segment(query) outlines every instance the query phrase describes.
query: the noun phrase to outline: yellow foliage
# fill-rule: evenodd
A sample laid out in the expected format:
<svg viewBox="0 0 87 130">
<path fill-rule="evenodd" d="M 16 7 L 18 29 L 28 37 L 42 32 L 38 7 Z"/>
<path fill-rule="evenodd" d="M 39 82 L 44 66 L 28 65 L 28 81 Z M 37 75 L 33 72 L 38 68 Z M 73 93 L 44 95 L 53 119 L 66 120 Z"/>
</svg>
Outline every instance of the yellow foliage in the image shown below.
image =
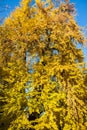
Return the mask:
<svg viewBox="0 0 87 130">
<path fill-rule="evenodd" d="M 77 24 L 74 19 L 74 7 L 70 8 L 72 4 L 66 2 L 60 3 L 57 8 L 55 5 L 55 1 L 53 2 L 50 0 L 36 0 L 34 6 L 30 6 L 29 4 L 32 0 L 22 0 L 19 7 L 16 8 L 0 27 L 0 106 L 0 126 L 1 130 L 31 130 L 68 130 L 87 130 L 87 104 L 86 106 L 87 98 L 87 72 L 84 66 L 84 56 L 81 49 L 78 48 L 79 44 L 83 46 L 85 42 L 85 38 Z"/>
</svg>

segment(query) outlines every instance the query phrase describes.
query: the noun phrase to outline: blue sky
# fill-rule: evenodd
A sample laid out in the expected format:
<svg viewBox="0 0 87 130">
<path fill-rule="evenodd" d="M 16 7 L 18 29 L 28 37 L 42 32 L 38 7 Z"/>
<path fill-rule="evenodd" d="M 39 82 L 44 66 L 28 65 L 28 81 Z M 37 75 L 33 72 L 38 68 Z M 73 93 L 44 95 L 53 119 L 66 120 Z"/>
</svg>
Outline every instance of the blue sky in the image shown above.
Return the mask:
<svg viewBox="0 0 87 130">
<path fill-rule="evenodd" d="M 77 23 L 81 26 L 83 26 L 87 27 L 87 0 L 70 0 L 70 2 L 75 4 L 75 6 L 77 13 L 76 19 Z M 4 6 L 7 5 L 9 6 L 9 9 L 7 9 L 1 13 L 0 14 L 1 16 L 0 17 L 5 17 L 9 16 L 10 12 L 16 8 L 16 6 L 18 6 L 21 0 L 0 0 L 0 11 L 2 7 L 2 10 Z M 85 57 L 87 54 L 87 48 L 84 49 Z M 87 36 L 87 31 L 85 31 L 85 35 Z M 87 61 L 87 58 L 86 59 Z"/>
<path fill-rule="evenodd" d="M 87 26 L 87 0 L 71 0 L 71 2 L 75 3 L 75 7 L 77 12 L 77 17 L 76 18 L 78 19 L 76 19 L 79 25 L 82 26 Z"/>
<path fill-rule="evenodd" d="M 77 15 L 76 19 L 79 25 L 82 26 L 87 26 L 87 0 L 70 0 L 71 3 L 75 3 L 75 7 L 77 11 Z M 0 5 L 3 9 L 3 6 L 8 5 L 9 7 L 10 8 L 3 13 L 1 14 L 0 15 L 4 16 L 8 16 L 11 11 L 15 9 L 15 7 L 19 5 L 19 2 L 22 0 L 0 0 Z"/>
</svg>

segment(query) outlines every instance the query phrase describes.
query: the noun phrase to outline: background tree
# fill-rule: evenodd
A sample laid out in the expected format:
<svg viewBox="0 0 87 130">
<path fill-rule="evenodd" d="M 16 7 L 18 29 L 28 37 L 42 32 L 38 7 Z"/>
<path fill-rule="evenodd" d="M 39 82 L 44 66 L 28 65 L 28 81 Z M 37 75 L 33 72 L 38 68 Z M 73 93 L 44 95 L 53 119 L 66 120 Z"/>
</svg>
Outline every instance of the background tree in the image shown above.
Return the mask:
<svg viewBox="0 0 87 130">
<path fill-rule="evenodd" d="M 1 96 L 1 102 L 3 101 L 1 118 L 0 120 L 2 129 L 11 130 L 64 130 L 85 130 L 87 127 L 87 104 L 86 106 L 87 98 L 87 91 L 85 82 L 86 72 L 84 66 L 84 56 L 81 49 L 77 47 L 80 45 L 84 46 L 85 40 L 84 36 L 80 30 L 80 28 L 77 24 L 74 19 L 75 13 L 74 5 L 67 2 L 60 2 L 55 5 L 55 1 L 47 0 L 43 1 L 37 0 L 34 6 L 29 6 L 31 5 L 29 0 L 22 0 L 19 7 L 15 11 L 11 13 L 10 17 L 7 18 L 5 22 L 1 27 L 2 31 L 0 35 L 0 56 L 2 57 L 1 72 L 1 94 L 3 90 L 4 97 Z M 6 123 L 3 125 L 1 124 Z"/>
</svg>

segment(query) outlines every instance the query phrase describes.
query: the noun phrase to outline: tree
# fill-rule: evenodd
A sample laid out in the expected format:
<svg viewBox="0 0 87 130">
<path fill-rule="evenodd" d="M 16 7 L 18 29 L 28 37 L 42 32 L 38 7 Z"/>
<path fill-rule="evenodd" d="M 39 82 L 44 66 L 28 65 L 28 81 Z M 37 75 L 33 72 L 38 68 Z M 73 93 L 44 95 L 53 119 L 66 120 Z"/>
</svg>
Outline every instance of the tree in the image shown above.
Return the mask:
<svg viewBox="0 0 87 130">
<path fill-rule="evenodd" d="M 2 31 L 0 35 L 0 56 L 2 57 L 1 72 L 1 87 L 0 91 L 4 96 L 1 95 L 2 111 L 0 122 L 1 122 L 1 129 L 12 130 L 66 130 L 85 130 L 87 127 L 87 104 L 86 106 L 87 98 L 87 87 L 85 82 L 86 77 L 86 73 L 83 60 L 84 60 L 84 56 L 81 49 L 77 46 L 81 45 L 83 46 L 85 42 L 85 38 L 80 29 L 74 18 L 75 12 L 74 5 L 69 3 L 69 1 L 61 2 L 57 2 L 49 0 L 39 1 L 41 0 L 36 0 L 35 6 L 31 5 L 30 0 L 22 0 L 19 6 L 15 11 L 11 13 L 10 17 L 7 18 L 5 22 L 1 27 Z"/>
</svg>

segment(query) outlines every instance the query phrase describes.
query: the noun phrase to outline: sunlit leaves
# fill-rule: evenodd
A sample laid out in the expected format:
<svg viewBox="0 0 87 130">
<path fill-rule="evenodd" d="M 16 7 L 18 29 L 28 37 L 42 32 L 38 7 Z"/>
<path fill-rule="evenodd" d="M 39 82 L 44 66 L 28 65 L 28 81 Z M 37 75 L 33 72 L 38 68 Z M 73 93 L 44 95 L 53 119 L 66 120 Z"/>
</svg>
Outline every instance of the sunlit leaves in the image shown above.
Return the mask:
<svg viewBox="0 0 87 130">
<path fill-rule="evenodd" d="M 1 128 L 8 130 L 22 130 L 26 129 L 41 130 L 81 130 L 79 129 L 85 130 L 87 127 L 87 114 L 86 97 L 87 93 L 86 86 L 86 78 L 87 78 L 83 60 L 84 60 L 84 56 L 81 49 L 78 48 L 79 45 L 84 45 L 85 41 L 84 35 L 82 33 L 79 26 L 77 24 L 74 19 L 74 9 L 72 4 L 66 2 L 60 3 L 53 2 L 49 0 L 41 1 L 42 0 L 37 0 L 35 4 L 30 6 L 30 0 L 22 0 L 19 7 L 17 7 L 5 21 L 5 23 L 1 26 L 0 37 L 0 70 L 1 74 L 0 85 L 0 95 L 2 91 L 2 94 L 0 100 L 2 106 L 1 123 Z M 6 124 L 2 127 L 3 122 Z M 57 4 L 55 7 L 55 3 Z"/>
</svg>

